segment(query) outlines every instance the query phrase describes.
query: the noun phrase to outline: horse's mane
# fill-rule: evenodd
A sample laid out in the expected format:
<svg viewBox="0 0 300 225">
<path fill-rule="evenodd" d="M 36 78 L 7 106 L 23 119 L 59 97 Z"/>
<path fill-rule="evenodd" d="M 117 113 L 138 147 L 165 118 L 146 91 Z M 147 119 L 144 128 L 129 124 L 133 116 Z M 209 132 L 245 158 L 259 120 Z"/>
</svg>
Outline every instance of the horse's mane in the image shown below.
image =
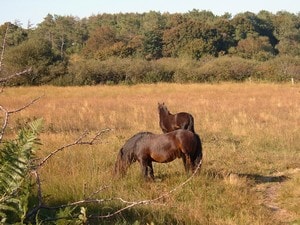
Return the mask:
<svg viewBox="0 0 300 225">
<path fill-rule="evenodd" d="M 115 166 L 115 174 L 122 174 L 124 175 L 129 165 L 136 161 L 137 160 L 135 152 L 138 143 L 144 136 L 152 134 L 151 132 L 139 132 L 127 140 L 125 144 L 123 145 L 118 154 L 117 159 Z"/>
<path fill-rule="evenodd" d="M 131 154 L 129 153 L 134 152 L 137 144 L 140 140 L 142 138 L 147 135 L 152 134 L 151 132 L 140 132 L 136 134 L 127 140 L 127 141 L 122 148 L 123 155 L 124 154 Z"/>
</svg>

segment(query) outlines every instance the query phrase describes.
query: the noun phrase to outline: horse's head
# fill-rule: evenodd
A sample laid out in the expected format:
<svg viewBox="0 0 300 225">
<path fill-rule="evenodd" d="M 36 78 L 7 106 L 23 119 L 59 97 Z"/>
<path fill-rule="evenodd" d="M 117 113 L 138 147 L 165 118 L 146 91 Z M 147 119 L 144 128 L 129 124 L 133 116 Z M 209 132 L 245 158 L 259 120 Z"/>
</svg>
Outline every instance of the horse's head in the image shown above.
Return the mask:
<svg viewBox="0 0 300 225">
<path fill-rule="evenodd" d="M 158 111 L 161 115 L 161 113 L 169 114 L 169 112 L 167 108 L 167 107 L 164 102 L 162 103 L 158 103 Z"/>
</svg>

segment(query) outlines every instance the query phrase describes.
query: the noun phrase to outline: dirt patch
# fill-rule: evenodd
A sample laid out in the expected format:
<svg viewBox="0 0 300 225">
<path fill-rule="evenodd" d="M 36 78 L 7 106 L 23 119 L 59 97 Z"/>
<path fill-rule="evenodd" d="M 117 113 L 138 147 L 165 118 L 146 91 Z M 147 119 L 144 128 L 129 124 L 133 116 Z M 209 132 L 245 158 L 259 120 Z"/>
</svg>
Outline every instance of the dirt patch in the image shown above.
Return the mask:
<svg viewBox="0 0 300 225">
<path fill-rule="evenodd" d="M 293 168 L 295 169 L 290 169 L 283 172 L 274 173 L 271 177 L 273 177 L 273 181 L 267 181 L 263 183 L 256 185 L 257 190 L 262 192 L 263 194 L 263 200 L 262 204 L 266 206 L 267 208 L 273 212 L 274 218 L 284 224 L 285 223 L 289 223 L 297 219 L 299 219 L 294 213 L 287 210 L 287 209 L 283 208 L 279 205 L 277 200 L 278 198 L 280 189 L 284 183 L 285 182 L 291 179 L 293 179 L 293 175 L 296 174 L 300 173 L 300 168 Z M 286 180 L 281 178 L 286 177 Z M 278 180 L 275 183 L 274 180 Z"/>
<path fill-rule="evenodd" d="M 283 224 L 288 224 L 300 218 L 296 218 L 298 216 L 279 205 L 278 200 L 279 194 L 280 189 L 284 183 L 289 181 L 289 180 L 293 179 L 293 175 L 300 173 L 300 168 L 293 168 L 295 169 L 290 169 L 283 172 L 279 172 L 272 174 L 268 176 L 264 176 L 256 174 L 230 174 L 229 179 L 231 181 L 232 185 L 236 179 L 246 178 L 247 179 L 253 180 L 255 184 L 254 187 L 256 191 L 262 194 L 261 204 L 268 208 L 268 209 L 272 211 L 273 217 L 278 221 Z"/>
</svg>

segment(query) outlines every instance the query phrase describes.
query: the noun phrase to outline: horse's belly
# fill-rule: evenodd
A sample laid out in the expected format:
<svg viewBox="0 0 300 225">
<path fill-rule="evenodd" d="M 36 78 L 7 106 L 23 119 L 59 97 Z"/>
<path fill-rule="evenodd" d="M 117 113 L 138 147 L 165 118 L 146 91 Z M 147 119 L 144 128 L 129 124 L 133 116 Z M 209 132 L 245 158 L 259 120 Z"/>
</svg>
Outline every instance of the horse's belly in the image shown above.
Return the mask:
<svg viewBox="0 0 300 225">
<path fill-rule="evenodd" d="M 176 158 L 180 158 L 181 156 L 177 154 L 167 153 L 167 152 L 163 154 L 151 154 L 151 157 L 154 162 L 163 163 L 167 163 L 172 161 L 176 159 Z"/>
</svg>

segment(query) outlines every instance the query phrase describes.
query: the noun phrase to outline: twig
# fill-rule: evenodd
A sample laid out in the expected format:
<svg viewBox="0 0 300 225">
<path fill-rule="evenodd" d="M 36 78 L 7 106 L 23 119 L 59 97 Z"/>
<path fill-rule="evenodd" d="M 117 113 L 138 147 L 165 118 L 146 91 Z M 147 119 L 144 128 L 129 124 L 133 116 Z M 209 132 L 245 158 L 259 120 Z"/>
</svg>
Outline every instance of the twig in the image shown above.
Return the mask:
<svg viewBox="0 0 300 225">
<path fill-rule="evenodd" d="M 5 49 L 6 43 L 6 39 L 9 28 L 9 23 L 7 23 L 7 27 L 5 32 L 2 45 L 2 49 L 0 59 L 0 72 L 2 71 L 2 67 L 3 63 L 1 62 L 3 62 Z"/>
<path fill-rule="evenodd" d="M 119 201 L 128 205 L 112 213 L 103 216 L 97 215 L 91 215 L 88 217 L 89 219 L 96 218 L 100 219 L 109 218 L 114 216 L 128 209 L 138 205 L 143 205 L 152 204 L 157 201 L 161 199 L 165 198 L 169 196 L 174 192 L 181 188 L 189 182 L 196 174 L 200 168 L 202 163 L 202 159 L 198 165 L 196 169 L 192 175 L 182 183 L 172 189 L 168 192 L 165 193 L 161 195 L 156 198 L 152 199 L 137 201 L 129 201 L 125 200 L 122 198 L 118 197 L 114 198 L 102 199 L 87 199 L 81 200 L 67 204 L 56 206 L 51 206 L 53 207 L 47 206 L 41 206 L 40 208 L 51 210 L 54 210 L 67 207 L 76 206 L 84 204 L 97 203 L 99 204 L 104 202 L 115 201 L 115 200 Z"/>
<path fill-rule="evenodd" d="M 40 96 L 35 98 L 36 99 L 31 100 L 30 102 L 23 106 L 17 109 L 9 111 L 7 112 L 10 114 L 16 113 L 21 111 L 33 104 L 44 96 L 44 94 Z"/>
<path fill-rule="evenodd" d="M 42 166 L 52 157 L 59 152 L 67 148 L 69 148 L 76 145 L 92 145 L 97 139 L 100 136 L 104 133 L 111 130 L 108 128 L 107 128 L 100 131 L 89 141 L 82 141 L 88 134 L 88 132 L 86 131 L 76 140 L 72 143 L 65 145 L 55 150 L 48 155 L 44 158 L 43 159 L 37 166 L 37 167 L 41 167 Z"/>
<path fill-rule="evenodd" d="M 9 76 L 2 78 L 0 78 L 0 83 L 4 83 L 8 81 L 9 80 L 10 80 L 15 77 L 21 76 L 32 71 L 32 68 L 27 68 L 29 69 L 26 69 L 20 72 L 18 72 Z"/>
<path fill-rule="evenodd" d="M 14 110 L 10 110 L 10 111 L 5 108 L 4 107 L 0 105 L 0 111 L 3 111 L 4 115 L 4 119 L 0 132 L 0 144 L 1 142 L 6 128 L 8 124 L 8 120 L 10 115 L 21 111 L 25 109 L 36 102 L 37 101 L 44 96 L 42 95 L 30 101 L 30 102 L 23 106 L 19 108 Z"/>
<path fill-rule="evenodd" d="M 93 196 L 106 189 L 111 185 L 105 185 L 103 186 L 88 196 L 87 199 L 92 199 Z"/>
<path fill-rule="evenodd" d="M 109 218 L 114 216 L 122 212 L 127 209 L 131 208 L 138 205 L 144 205 L 151 204 L 161 199 L 169 196 L 174 192 L 181 188 L 189 182 L 196 174 L 201 167 L 202 161 L 203 160 L 201 160 L 192 175 L 186 180 L 182 183 L 175 187 L 171 190 L 161 195 L 156 198 L 147 200 L 143 200 L 139 201 L 131 202 L 126 201 L 121 198 L 114 198 L 124 203 L 128 204 L 130 204 L 110 214 L 109 214 L 102 216 L 96 215 L 92 215 L 88 218 Z"/>
<path fill-rule="evenodd" d="M 33 169 L 32 173 L 34 174 L 36 178 L 36 182 L 38 190 L 38 205 L 26 214 L 26 219 L 28 219 L 35 215 L 41 209 L 50 209 L 48 210 L 55 209 L 63 208 L 67 207 L 80 205 L 86 203 L 100 203 L 109 200 L 103 199 L 91 199 L 90 197 L 98 193 L 102 190 L 108 187 L 107 185 L 102 187 L 98 190 L 90 195 L 88 199 L 82 200 L 68 204 L 61 205 L 52 207 L 47 206 L 43 204 L 42 188 L 40 179 L 38 171 L 46 162 L 58 152 L 75 145 L 93 145 L 99 136 L 111 129 L 107 128 L 100 131 L 95 134 L 90 140 L 91 141 L 83 141 L 83 137 L 84 138 L 88 135 L 88 131 L 86 131 L 76 140 L 74 142 L 61 147 L 55 150 L 45 157 L 39 164 L 35 165 L 35 169 Z"/>
<path fill-rule="evenodd" d="M 2 139 L 6 128 L 8 123 L 9 114 L 7 110 L 3 107 L 0 105 L 0 110 L 3 111 L 4 115 L 4 119 L 0 132 L 0 144 L 2 141 Z"/>
<path fill-rule="evenodd" d="M 98 218 L 99 219 L 103 219 L 112 217 L 130 208 L 134 207 L 138 205 L 143 205 L 152 204 L 160 200 L 169 196 L 174 192 L 186 185 L 189 181 L 190 182 L 200 169 L 202 164 L 202 160 L 201 160 L 192 175 L 187 179 L 169 191 L 155 198 L 146 200 L 136 201 L 127 201 L 120 197 L 111 198 L 103 199 L 96 199 L 98 198 L 92 199 L 91 197 L 96 194 L 100 192 L 101 190 L 106 189 L 109 185 L 105 185 L 85 199 L 58 206 L 47 206 L 43 204 L 41 186 L 39 178 L 37 171 L 35 172 L 37 180 L 38 190 L 38 196 L 39 202 L 38 206 L 31 211 L 27 214 L 26 218 L 30 218 L 31 216 L 36 214 L 40 209 L 55 210 L 68 207 L 77 206 L 85 204 L 89 204 L 93 203 L 100 204 L 104 202 L 115 201 L 119 201 L 128 205 L 118 210 L 103 216 L 99 215 L 92 215 L 88 216 L 88 219 Z M 84 144 L 93 144 L 96 139 L 102 134 L 110 130 L 111 129 L 103 129 L 96 134 L 90 141 L 81 141 L 86 137 L 89 132 L 86 131 L 76 140 L 74 142 L 61 147 L 52 152 L 47 156 L 38 164 L 37 169 L 41 168 L 41 167 L 47 160 L 53 156 L 58 152 L 75 145 Z M 54 218 L 49 220 L 57 220 L 67 218 L 66 216 L 61 218 Z"/>
</svg>

